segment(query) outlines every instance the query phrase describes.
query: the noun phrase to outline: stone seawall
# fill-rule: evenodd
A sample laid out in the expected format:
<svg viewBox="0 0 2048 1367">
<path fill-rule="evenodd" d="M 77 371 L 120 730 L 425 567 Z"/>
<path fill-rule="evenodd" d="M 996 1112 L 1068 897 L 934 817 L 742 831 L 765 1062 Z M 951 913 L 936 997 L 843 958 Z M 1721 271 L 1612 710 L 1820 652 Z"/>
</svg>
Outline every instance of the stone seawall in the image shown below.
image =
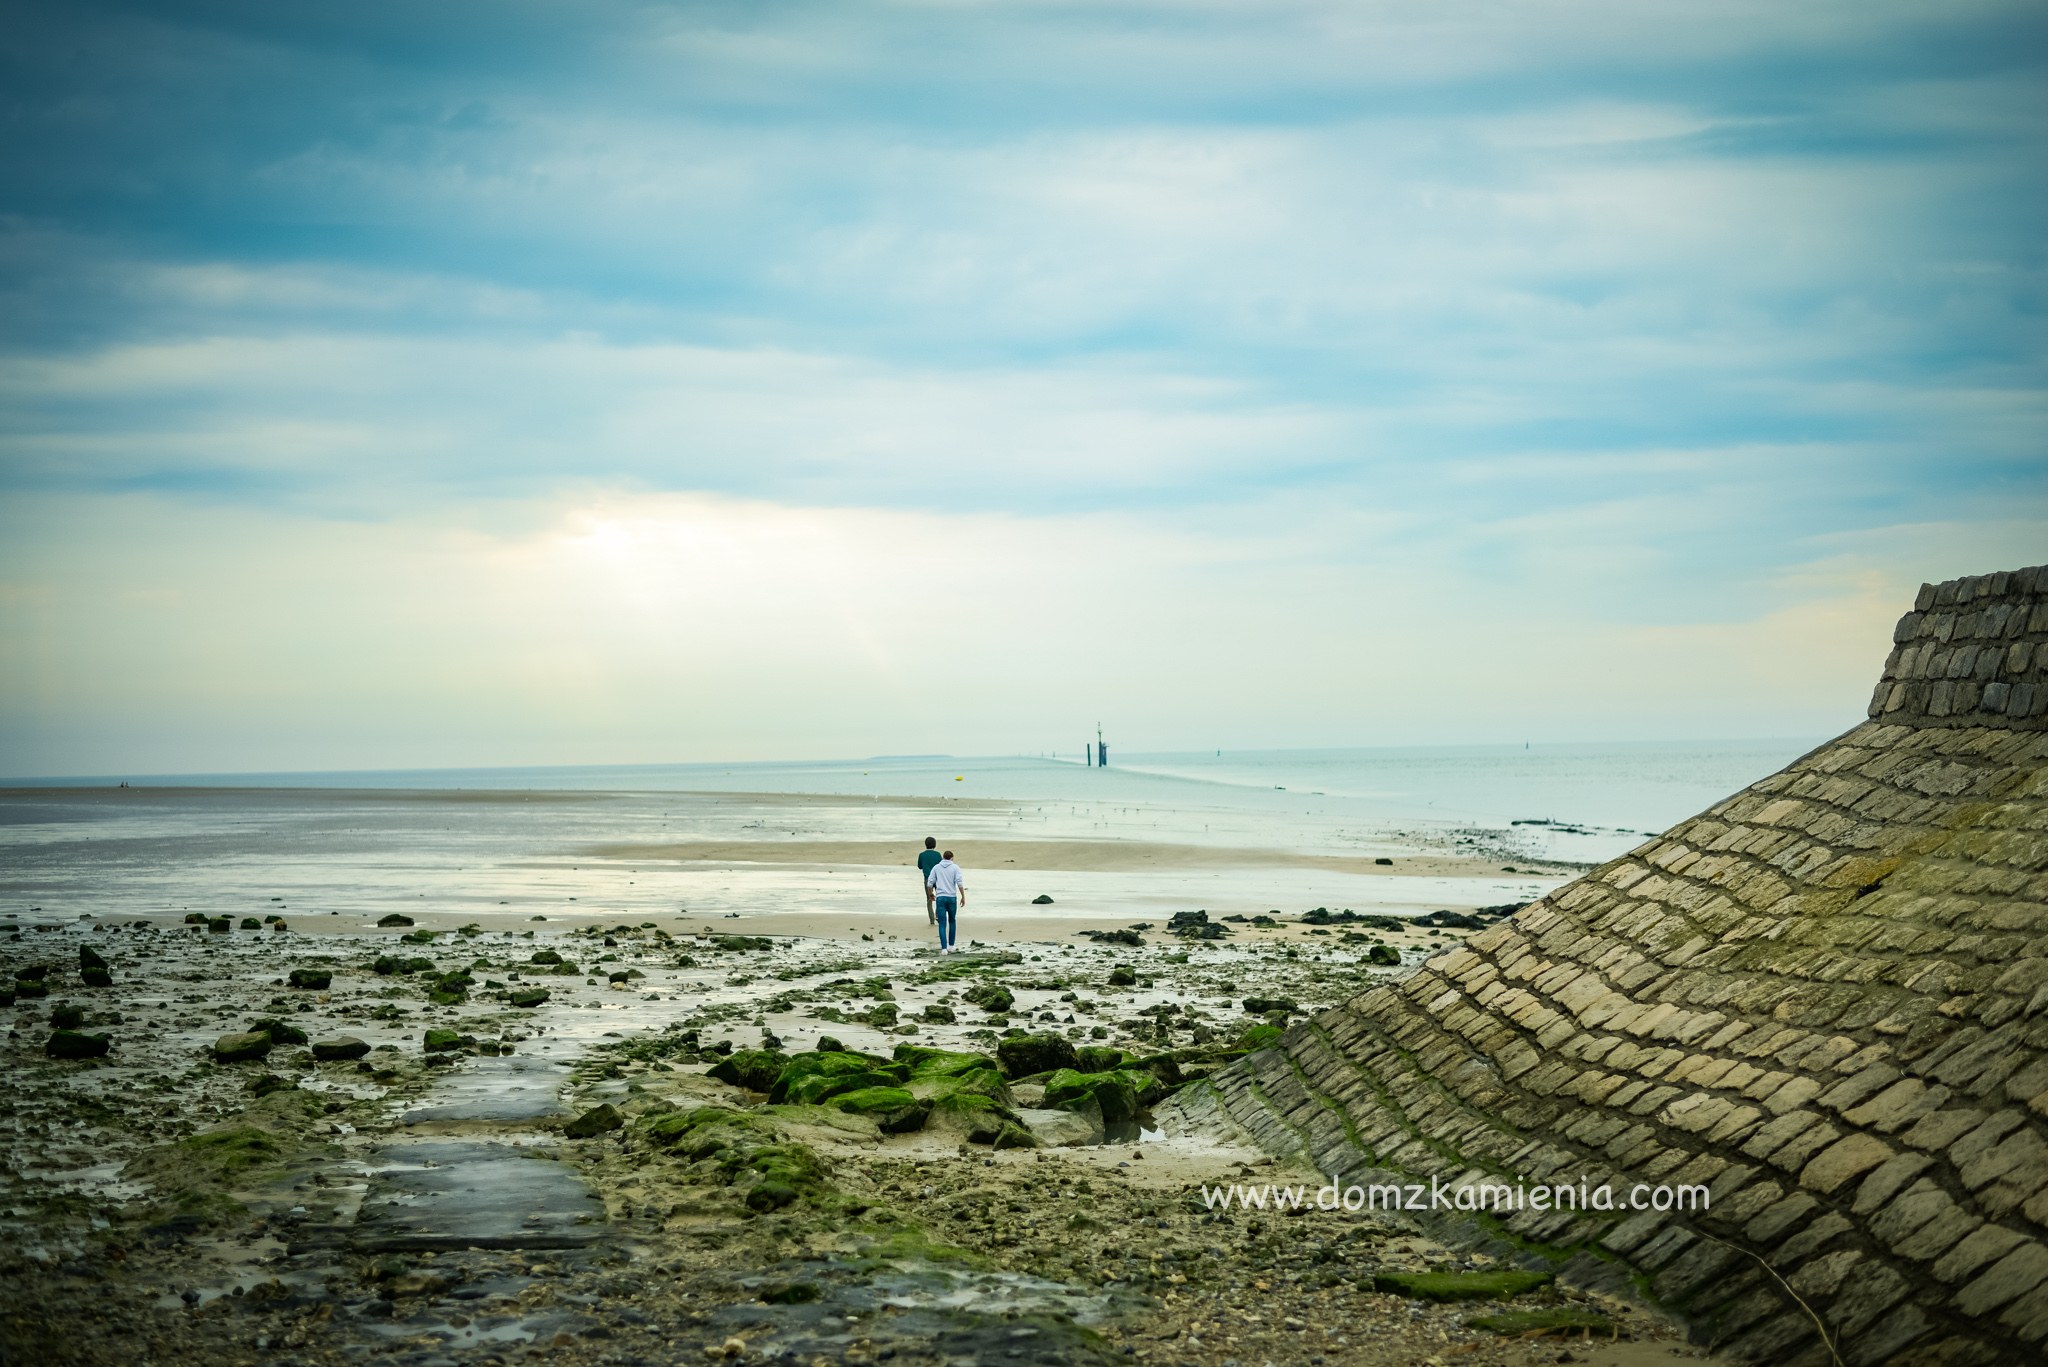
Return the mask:
<svg viewBox="0 0 2048 1367">
<path fill-rule="evenodd" d="M 1633 1286 L 1687 1318 L 1699 1339 L 1743 1359 L 1772 1363 L 1945 1364 L 2042 1362 L 2048 1334 L 2048 681 L 2048 567 L 1930 585 L 1901 624 L 1867 723 L 1419 968 L 1290 1030 L 1280 1043 L 1181 1095 L 1170 1127 L 1232 1130 L 1350 1181 L 1421 1179 L 1705 1185 L 1707 1212 L 1557 1211 L 1444 1216 L 1439 1231 L 1584 1280 Z"/>
</svg>

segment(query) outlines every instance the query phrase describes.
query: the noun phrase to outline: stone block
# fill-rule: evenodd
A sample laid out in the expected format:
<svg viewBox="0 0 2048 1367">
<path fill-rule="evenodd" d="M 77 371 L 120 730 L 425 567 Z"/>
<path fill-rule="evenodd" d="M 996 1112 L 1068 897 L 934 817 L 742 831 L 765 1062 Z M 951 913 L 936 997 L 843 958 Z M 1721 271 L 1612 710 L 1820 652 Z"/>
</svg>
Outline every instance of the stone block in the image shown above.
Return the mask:
<svg viewBox="0 0 2048 1367">
<path fill-rule="evenodd" d="M 1894 1156 L 1893 1148 L 1881 1140 L 1865 1134 L 1850 1134 L 1821 1151 L 1800 1170 L 1800 1185 L 1824 1194 L 1832 1194 L 1863 1174 L 1876 1168 Z"/>
<path fill-rule="evenodd" d="M 1997 1261 L 1977 1274 L 1959 1289 L 1954 1302 L 1959 1312 L 1970 1317 L 1985 1316 L 2048 1281 L 2048 1248 L 2037 1242 L 2023 1242 Z"/>
</svg>

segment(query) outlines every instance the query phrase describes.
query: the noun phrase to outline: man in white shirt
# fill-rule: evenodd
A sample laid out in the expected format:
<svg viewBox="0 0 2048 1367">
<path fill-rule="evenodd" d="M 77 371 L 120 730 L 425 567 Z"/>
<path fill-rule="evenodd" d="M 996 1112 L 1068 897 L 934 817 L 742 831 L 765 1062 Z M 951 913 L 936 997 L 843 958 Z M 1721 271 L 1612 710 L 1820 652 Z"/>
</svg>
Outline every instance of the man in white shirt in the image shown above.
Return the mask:
<svg viewBox="0 0 2048 1367">
<path fill-rule="evenodd" d="M 954 860 L 952 851 L 946 850 L 927 876 L 927 885 L 933 896 L 933 904 L 939 933 L 941 954 L 956 952 L 957 914 L 964 897 L 964 881 L 961 868 Z"/>
</svg>

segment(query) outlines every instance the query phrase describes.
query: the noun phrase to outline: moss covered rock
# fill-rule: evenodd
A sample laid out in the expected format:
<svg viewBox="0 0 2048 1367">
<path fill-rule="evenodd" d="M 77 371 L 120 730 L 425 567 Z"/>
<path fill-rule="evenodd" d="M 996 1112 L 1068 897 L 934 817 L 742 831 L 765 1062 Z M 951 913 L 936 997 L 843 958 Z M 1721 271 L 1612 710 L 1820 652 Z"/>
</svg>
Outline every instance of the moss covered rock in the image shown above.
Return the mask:
<svg viewBox="0 0 2048 1367">
<path fill-rule="evenodd" d="M 429 1028 L 424 1035 L 424 1052 L 431 1054 L 450 1052 L 475 1044 L 475 1038 L 451 1029 L 443 1028 Z"/>
<path fill-rule="evenodd" d="M 515 1007 L 528 1009 L 535 1008 L 546 1003 L 551 995 L 548 989 L 540 988 L 524 988 L 511 991 L 508 996 L 509 1004 Z"/>
<path fill-rule="evenodd" d="M 332 974 L 328 969 L 295 969 L 290 972 L 288 979 L 289 986 L 296 989 L 313 990 L 326 990 L 331 986 Z"/>
</svg>

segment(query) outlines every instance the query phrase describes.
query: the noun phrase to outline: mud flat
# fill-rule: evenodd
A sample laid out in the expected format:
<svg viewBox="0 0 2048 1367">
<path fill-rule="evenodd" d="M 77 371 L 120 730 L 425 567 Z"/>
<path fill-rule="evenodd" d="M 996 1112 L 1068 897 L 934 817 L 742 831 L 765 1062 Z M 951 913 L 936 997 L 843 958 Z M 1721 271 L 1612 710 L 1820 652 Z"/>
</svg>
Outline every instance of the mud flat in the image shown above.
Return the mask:
<svg viewBox="0 0 2048 1367">
<path fill-rule="evenodd" d="M 684 932 L 680 920 L 435 930 L 424 922 L 311 936 L 259 920 L 84 920 L 0 934 L 8 1106 L 0 1233 L 0 1338 L 10 1362 L 155 1364 L 558 1361 L 1405 1363 L 1699 1360 L 1645 1310 L 1547 1283 L 1500 1282 L 1490 1260 L 1436 1246 L 1402 1215 L 1214 1210 L 1203 1186 L 1322 1181 L 1251 1148 L 1157 1135 L 1150 1110 L 1373 979 L 1396 980 L 1475 929 L 1302 908 L 1259 923 L 1198 915 L 939 957 L 920 941 Z M 1389 1277 L 1445 1273 L 1454 1292 L 1513 1298 L 1439 1301 Z"/>
</svg>

